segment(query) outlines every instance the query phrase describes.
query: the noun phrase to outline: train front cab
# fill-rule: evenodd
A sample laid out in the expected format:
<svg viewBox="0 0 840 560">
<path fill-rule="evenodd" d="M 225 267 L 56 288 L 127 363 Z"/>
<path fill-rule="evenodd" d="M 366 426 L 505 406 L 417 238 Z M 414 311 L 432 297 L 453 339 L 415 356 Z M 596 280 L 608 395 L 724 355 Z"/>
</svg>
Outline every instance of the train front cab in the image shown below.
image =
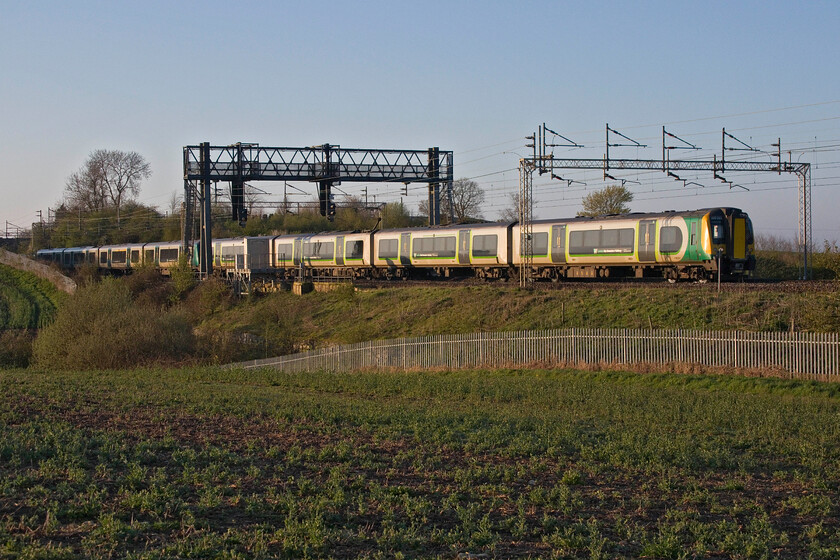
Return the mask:
<svg viewBox="0 0 840 560">
<path fill-rule="evenodd" d="M 736 208 L 721 208 L 710 211 L 704 218 L 705 225 L 708 233 L 708 247 L 704 242 L 704 248 L 712 257 L 714 261 L 719 261 L 720 271 L 723 276 L 744 278 L 750 275 L 755 268 L 754 241 L 754 236 L 752 224 L 748 214 Z"/>
</svg>

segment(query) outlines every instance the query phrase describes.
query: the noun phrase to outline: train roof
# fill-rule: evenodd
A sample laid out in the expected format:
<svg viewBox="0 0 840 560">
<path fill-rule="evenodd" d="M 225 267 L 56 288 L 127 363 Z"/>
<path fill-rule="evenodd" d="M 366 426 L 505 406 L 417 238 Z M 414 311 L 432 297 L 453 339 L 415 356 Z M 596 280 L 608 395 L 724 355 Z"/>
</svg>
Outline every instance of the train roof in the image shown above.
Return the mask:
<svg viewBox="0 0 840 560">
<path fill-rule="evenodd" d="M 579 216 L 571 218 L 543 219 L 533 221 L 534 224 L 543 224 L 561 222 L 577 223 L 594 221 L 615 220 L 632 220 L 666 218 L 672 218 L 677 216 L 690 217 L 699 217 L 713 211 L 721 211 L 727 215 L 735 211 L 743 213 L 740 209 L 732 207 L 714 207 L 701 209 L 680 211 L 674 210 L 668 210 L 660 212 L 635 212 L 620 214 L 612 214 L 592 217 L 586 216 Z"/>
<path fill-rule="evenodd" d="M 388 234 L 401 233 L 435 232 L 439 231 L 444 232 L 451 231 L 479 229 L 488 228 L 505 228 L 517 222 L 483 222 L 479 223 L 459 224 L 451 224 L 443 226 L 434 226 L 416 227 L 389 229 L 376 231 L 379 233 L 387 232 Z"/>
</svg>

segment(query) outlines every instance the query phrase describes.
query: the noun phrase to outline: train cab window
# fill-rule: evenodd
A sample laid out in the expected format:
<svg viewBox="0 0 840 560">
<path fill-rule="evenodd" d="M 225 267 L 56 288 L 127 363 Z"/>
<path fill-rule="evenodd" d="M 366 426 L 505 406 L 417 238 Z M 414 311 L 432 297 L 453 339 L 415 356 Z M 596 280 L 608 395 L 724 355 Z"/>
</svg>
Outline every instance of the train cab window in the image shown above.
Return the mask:
<svg viewBox="0 0 840 560">
<path fill-rule="evenodd" d="M 398 258 L 399 240 L 397 239 L 381 239 L 379 242 L 379 252 L 378 257 L 381 259 L 393 259 Z"/>
<path fill-rule="evenodd" d="M 475 235 L 472 240 L 472 257 L 497 257 L 498 235 Z"/>
<path fill-rule="evenodd" d="M 149 249 L 145 250 L 145 263 L 148 264 L 152 264 L 154 261 L 154 250 L 152 249 Z"/>
<path fill-rule="evenodd" d="M 666 226 L 661 228 L 660 233 L 660 253 L 675 253 L 681 251 L 683 240 L 683 235 L 681 229 L 675 226 Z"/>
<path fill-rule="evenodd" d="M 276 257 L 278 262 L 282 263 L 287 262 L 292 260 L 292 243 L 284 243 L 282 244 L 278 244 L 276 248 Z"/>
<path fill-rule="evenodd" d="M 160 249 L 159 258 L 159 263 L 170 263 L 178 261 L 179 254 L 179 250 L 176 248 L 164 249 Z"/>
<path fill-rule="evenodd" d="M 718 216 L 713 216 L 710 221 L 712 237 L 712 242 L 716 244 L 724 243 L 725 239 L 724 226 L 722 217 Z"/>
<path fill-rule="evenodd" d="M 364 247 L 364 241 L 360 240 L 353 241 L 349 241 L 346 243 L 345 254 L 345 259 L 362 259 L 363 255 Z"/>
<path fill-rule="evenodd" d="M 101 251 L 99 257 L 99 261 L 101 265 L 107 265 L 108 263 L 108 256 L 107 251 Z"/>
<path fill-rule="evenodd" d="M 139 264 L 140 262 L 140 256 L 141 254 L 139 249 L 134 249 L 136 250 L 131 250 L 131 254 L 130 259 L 132 264 Z"/>
</svg>

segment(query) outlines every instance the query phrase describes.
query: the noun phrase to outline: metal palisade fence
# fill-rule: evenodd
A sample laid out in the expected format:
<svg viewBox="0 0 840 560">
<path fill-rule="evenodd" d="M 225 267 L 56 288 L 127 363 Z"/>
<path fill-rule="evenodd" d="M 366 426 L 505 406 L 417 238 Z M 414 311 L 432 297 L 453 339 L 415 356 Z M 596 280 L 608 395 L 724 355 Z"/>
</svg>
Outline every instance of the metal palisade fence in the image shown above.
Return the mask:
<svg viewBox="0 0 840 560">
<path fill-rule="evenodd" d="M 840 336 L 836 333 L 779 333 L 732 331 L 593 329 L 560 329 L 552 330 L 440 335 L 371 341 L 324 348 L 296 354 L 238 363 L 230 366 L 245 368 L 272 367 L 291 372 L 322 370 L 344 371 L 373 368 L 421 369 L 438 368 L 505 367 L 537 363 L 574 365 L 589 364 L 686 364 L 717 368 L 765 370 L 770 374 L 825 381 L 840 380 Z"/>
</svg>

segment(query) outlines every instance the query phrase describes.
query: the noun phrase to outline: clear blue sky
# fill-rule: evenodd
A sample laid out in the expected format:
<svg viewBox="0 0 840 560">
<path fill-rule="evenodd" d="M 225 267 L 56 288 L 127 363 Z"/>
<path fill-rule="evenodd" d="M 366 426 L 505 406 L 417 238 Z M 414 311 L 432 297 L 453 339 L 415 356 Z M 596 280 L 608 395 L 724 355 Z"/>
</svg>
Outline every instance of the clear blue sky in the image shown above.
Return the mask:
<svg viewBox="0 0 840 560">
<path fill-rule="evenodd" d="M 487 192 L 486 218 L 495 218 L 518 188 L 518 156 L 527 154 L 523 138 L 543 122 L 587 148 L 555 153 L 575 157 L 602 157 L 605 123 L 651 148 L 612 150 L 613 157 L 661 157 L 661 126 L 704 149 L 672 156 L 711 158 L 720 148 L 720 128 L 765 151 L 779 137 L 794 159 L 812 162 L 815 239 L 840 239 L 840 75 L 839 2 L 256 2 L 49 2 L 4 0 L 0 5 L 0 165 L 3 169 L 0 220 L 25 227 L 61 201 L 66 176 L 78 169 L 92 150 L 100 148 L 138 151 L 152 164 L 153 176 L 143 184 L 140 201 L 166 209 L 172 194 L 182 192 L 182 147 L 187 144 L 253 142 L 266 146 L 304 146 L 328 142 L 346 147 L 424 149 L 433 145 L 455 152 L 455 177 L 474 177 Z M 798 228 L 796 179 L 785 175 L 729 175 L 750 190 L 730 190 L 707 174 L 686 177 L 704 185 L 684 187 L 660 173 L 621 174 L 636 195 L 632 210 L 647 211 L 733 205 L 750 211 L 759 232 L 793 238 Z M 535 178 L 536 217 L 574 216 L 584 194 L 605 185 L 598 171 L 564 173 L 586 185 Z M 380 201 L 398 200 L 401 185 L 370 185 Z M 414 184 L 405 202 L 415 209 L 424 187 Z M 362 185 L 344 184 L 342 190 L 355 193 Z"/>
</svg>

